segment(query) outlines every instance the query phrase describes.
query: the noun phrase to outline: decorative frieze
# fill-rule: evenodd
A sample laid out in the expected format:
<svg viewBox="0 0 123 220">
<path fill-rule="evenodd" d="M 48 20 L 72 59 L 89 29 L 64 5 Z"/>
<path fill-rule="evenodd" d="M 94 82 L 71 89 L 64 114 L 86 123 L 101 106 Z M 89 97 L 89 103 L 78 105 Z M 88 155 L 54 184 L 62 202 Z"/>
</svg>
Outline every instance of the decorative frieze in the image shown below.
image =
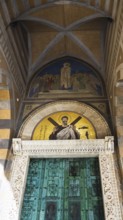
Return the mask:
<svg viewBox="0 0 123 220">
<path fill-rule="evenodd" d="M 93 155 L 97 155 L 102 152 L 109 153 L 113 153 L 114 151 L 114 146 L 113 137 L 111 136 L 108 137 L 108 136 L 104 138 L 106 139 L 101 139 L 81 140 L 56 140 L 58 141 L 52 140 L 44 140 L 38 141 L 32 140 L 30 141 L 22 140 L 19 138 L 13 139 L 13 151 L 14 155 L 28 155 L 33 156 L 33 155 L 37 156 L 37 157 L 41 155 L 47 158 L 48 157 L 59 157 L 63 156 L 64 157 L 69 156 L 69 157 L 73 156 L 75 157 L 92 154 Z"/>
</svg>

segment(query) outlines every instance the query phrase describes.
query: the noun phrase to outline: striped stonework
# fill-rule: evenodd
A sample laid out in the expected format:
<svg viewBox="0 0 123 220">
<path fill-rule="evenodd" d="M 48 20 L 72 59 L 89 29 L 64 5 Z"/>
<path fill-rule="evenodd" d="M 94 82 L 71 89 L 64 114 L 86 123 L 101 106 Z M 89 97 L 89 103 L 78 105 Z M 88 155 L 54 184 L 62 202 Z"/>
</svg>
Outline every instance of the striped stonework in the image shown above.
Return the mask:
<svg viewBox="0 0 123 220">
<path fill-rule="evenodd" d="M 0 163 L 4 165 L 6 164 L 8 155 L 9 143 L 10 136 L 11 130 L 11 117 L 10 100 L 9 86 L 9 81 L 6 74 L 5 70 L 2 68 L 0 68 Z"/>
</svg>

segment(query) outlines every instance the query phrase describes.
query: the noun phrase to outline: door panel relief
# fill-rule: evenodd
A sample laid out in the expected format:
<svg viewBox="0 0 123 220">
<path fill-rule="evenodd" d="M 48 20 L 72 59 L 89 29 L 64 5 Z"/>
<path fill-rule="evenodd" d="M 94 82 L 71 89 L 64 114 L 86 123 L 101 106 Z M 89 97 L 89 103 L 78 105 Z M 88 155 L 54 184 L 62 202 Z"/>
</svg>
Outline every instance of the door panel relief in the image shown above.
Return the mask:
<svg viewBox="0 0 123 220">
<path fill-rule="evenodd" d="M 30 162 L 24 199 L 21 217 L 21 220 L 99 220 L 97 219 L 103 220 L 104 217 L 102 197 L 99 168 L 98 158 L 82 158 L 80 159 L 31 159 Z"/>
</svg>

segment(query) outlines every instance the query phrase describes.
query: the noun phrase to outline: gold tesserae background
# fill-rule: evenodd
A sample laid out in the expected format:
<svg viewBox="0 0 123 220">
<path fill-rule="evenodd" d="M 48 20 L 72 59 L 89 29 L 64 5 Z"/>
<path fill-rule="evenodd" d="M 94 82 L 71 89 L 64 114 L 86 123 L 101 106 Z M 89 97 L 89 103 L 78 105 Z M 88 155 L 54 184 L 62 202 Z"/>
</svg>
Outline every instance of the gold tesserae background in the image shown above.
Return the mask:
<svg viewBox="0 0 123 220">
<path fill-rule="evenodd" d="M 74 120 L 78 119 L 78 120 L 75 124 L 76 129 L 77 129 L 80 134 L 80 139 L 87 139 L 87 135 L 88 137 L 88 139 L 95 139 L 96 137 L 95 129 L 94 128 L 90 121 L 86 118 L 81 115 L 78 114 L 74 112 L 64 111 L 65 112 L 60 112 L 54 113 L 46 117 L 38 123 L 33 132 L 32 139 L 33 140 L 48 140 L 49 138 L 49 136 L 52 132 L 54 127 L 55 122 L 59 124 L 60 126 L 62 123 L 61 119 L 63 116 L 67 116 L 68 118 L 68 124 L 71 124 Z M 54 125 L 53 123 L 54 121 Z"/>
</svg>

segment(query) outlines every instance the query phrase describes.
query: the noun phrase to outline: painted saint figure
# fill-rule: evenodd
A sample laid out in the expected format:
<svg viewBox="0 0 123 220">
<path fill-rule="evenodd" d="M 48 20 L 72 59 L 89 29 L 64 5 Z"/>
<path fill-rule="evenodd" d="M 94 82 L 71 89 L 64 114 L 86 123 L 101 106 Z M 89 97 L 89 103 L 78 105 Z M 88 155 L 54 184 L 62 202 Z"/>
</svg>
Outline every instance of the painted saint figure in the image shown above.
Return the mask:
<svg viewBox="0 0 123 220">
<path fill-rule="evenodd" d="M 73 125 L 68 125 L 68 118 L 67 116 L 63 116 L 61 119 L 62 121 L 62 125 L 57 125 L 59 126 L 54 127 L 53 131 L 49 137 L 50 140 L 63 140 L 76 139 L 80 139 L 80 133 L 75 129 L 77 128 Z"/>
<path fill-rule="evenodd" d="M 70 89 L 71 87 L 71 70 L 70 63 L 64 63 L 62 68 L 61 69 L 61 89 Z"/>
</svg>

